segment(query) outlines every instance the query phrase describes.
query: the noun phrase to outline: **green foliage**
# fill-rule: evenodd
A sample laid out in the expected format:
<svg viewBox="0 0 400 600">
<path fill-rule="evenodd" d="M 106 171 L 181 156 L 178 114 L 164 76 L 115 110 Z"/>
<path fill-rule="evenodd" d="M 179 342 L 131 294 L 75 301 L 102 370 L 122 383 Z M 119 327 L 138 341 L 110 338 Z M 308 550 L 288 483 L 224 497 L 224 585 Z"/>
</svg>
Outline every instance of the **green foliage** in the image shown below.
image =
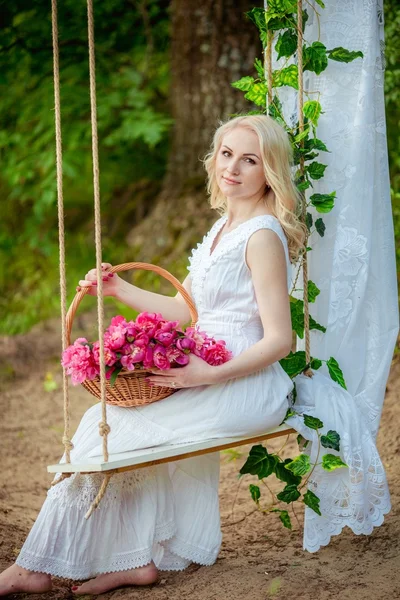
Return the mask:
<svg viewBox="0 0 400 600">
<path fill-rule="evenodd" d="M 321 438 L 321 445 L 326 448 L 331 448 L 339 452 L 340 448 L 340 436 L 336 431 L 330 430 L 329 430 L 326 435 L 322 435 Z"/>
<path fill-rule="evenodd" d="M 310 196 L 310 200 L 311 204 L 315 207 L 317 211 L 323 213 L 327 213 L 331 211 L 334 205 L 334 200 L 336 197 L 336 193 L 335 191 L 329 194 L 324 194 L 316 193 Z"/>
<path fill-rule="evenodd" d="M 311 429 L 316 430 L 321 429 L 323 426 L 323 422 L 319 419 L 310 415 L 304 414 L 303 413 L 304 424 Z"/>
<path fill-rule="evenodd" d="M 322 110 L 321 104 L 317 101 L 311 100 L 313 101 L 308 101 L 304 103 L 303 108 L 303 112 L 305 117 L 316 127 L 318 123 L 318 120 Z M 320 147 L 316 149 L 321 149 Z M 316 144 L 313 145 L 316 147 Z"/>
<path fill-rule="evenodd" d="M 319 289 L 313 281 L 309 280 L 308 280 L 307 284 L 308 300 L 311 303 L 315 302 L 316 297 L 320 294 L 320 290 Z"/>
<path fill-rule="evenodd" d="M 328 65 L 328 59 L 325 45 L 319 41 L 315 41 L 309 46 L 303 46 L 303 72 L 308 70 L 314 72 L 318 75 L 326 69 Z"/>
<path fill-rule="evenodd" d="M 279 517 L 281 521 L 285 528 L 292 529 L 291 519 L 287 510 L 282 510 L 277 508 L 273 508 L 272 510 L 271 508 L 271 512 L 275 512 L 279 513 Z"/>
<path fill-rule="evenodd" d="M 18 268 L 18 289 L 13 279 L 0 272 L 0 283 L 3 291 L 0 308 L 5 315 L 0 332 L 11 334 L 25 331 L 38 321 L 58 313 L 57 269 L 58 255 L 54 128 L 54 97 L 52 73 L 51 3 L 39 0 L 32 4 L 20 1 L 4 6 L 0 36 L 0 152 L 2 160 L 0 179 L 0 262 Z M 116 222 L 114 199 L 127 186 L 144 179 L 160 180 L 164 171 L 171 119 L 165 108 L 169 82 L 169 66 L 165 58 L 169 42 L 169 24 L 167 11 L 158 0 L 148 0 L 146 7 L 152 38 L 152 53 L 148 49 L 147 30 L 140 13 L 132 6 L 128 18 L 121 18 L 127 8 L 122 0 L 95 4 L 97 64 L 98 122 L 100 145 L 102 216 L 106 224 L 109 216 Z M 86 6 L 67 0 L 59 5 L 59 25 L 65 218 L 69 243 L 81 260 L 78 274 L 74 253 L 67 266 L 68 278 L 81 279 L 86 257 L 88 266 L 93 264 L 93 249 L 89 263 L 88 244 L 93 248 L 92 224 L 93 216 L 90 119 L 88 81 Z M 112 242 L 105 232 L 104 247 Z M 135 214 L 135 200 L 132 200 L 131 214 Z M 125 246 L 122 235 L 119 251 Z"/>
<path fill-rule="evenodd" d="M 329 371 L 330 377 L 345 389 L 347 389 L 342 371 L 340 368 L 338 363 L 334 357 L 330 357 L 328 361 L 326 361 L 327 366 Z"/>
<path fill-rule="evenodd" d="M 261 496 L 260 489 L 258 486 L 251 484 L 249 486 L 249 490 L 252 498 L 256 504 L 258 504 Z"/>
<path fill-rule="evenodd" d="M 288 504 L 297 500 L 301 495 L 300 491 L 298 490 L 296 485 L 294 484 L 287 484 L 283 490 L 279 493 L 277 494 L 277 498 L 283 502 L 288 503 Z"/>
<path fill-rule="evenodd" d="M 298 88 L 298 69 L 297 65 L 291 65 L 281 69 L 274 72 L 273 77 L 273 87 L 278 87 L 286 85 L 292 87 L 297 90 Z"/>
<path fill-rule="evenodd" d="M 341 47 L 337 47 L 327 51 L 327 54 L 330 59 L 338 62 L 342 62 L 347 63 L 351 62 L 357 58 L 363 58 L 363 53 L 360 51 L 350 51 L 345 49 Z"/>
<path fill-rule="evenodd" d="M 347 467 L 348 465 L 342 461 L 340 457 L 335 455 L 329 454 L 325 454 L 322 458 L 322 466 L 324 470 L 328 471 L 332 471 L 338 468 Z"/>
<path fill-rule="evenodd" d="M 275 49 L 277 53 L 277 58 L 278 60 L 283 57 L 287 58 L 293 55 L 297 48 L 297 34 L 292 30 L 286 30 L 283 34 L 279 34 Z"/>
<path fill-rule="evenodd" d="M 310 461 L 310 456 L 303 454 L 301 454 L 294 459 L 290 462 L 285 465 L 285 468 L 293 472 L 292 473 L 301 477 L 311 470 L 311 466 Z"/>
<path fill-rule="evenodd" d="M 319 515 L 321 516 L 320 508 L 319 507 L 320 499 L 310 490 L 308 490 L 305 495 L 304 493 L 303 501 L 304 503 L 315 512 Z"/>
</svg>

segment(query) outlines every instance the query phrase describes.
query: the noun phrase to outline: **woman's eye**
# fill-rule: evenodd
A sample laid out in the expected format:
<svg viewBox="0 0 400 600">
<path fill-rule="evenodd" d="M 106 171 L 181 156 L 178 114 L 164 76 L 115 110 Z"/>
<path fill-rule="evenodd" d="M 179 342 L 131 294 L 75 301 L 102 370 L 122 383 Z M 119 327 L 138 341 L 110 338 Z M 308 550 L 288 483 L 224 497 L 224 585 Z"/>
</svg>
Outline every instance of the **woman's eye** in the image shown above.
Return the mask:
<svg viewBox="0 0 400 600">
<path fill-rule="evenodd" d="M 244 160 L 249 161 L 250 161 L 250 164 L 255 164 L 255 161 L 248 157 L 245 157 Z M 226 155 L 230 156 L 230 155 L 229 151 L 222 151 L 222 155 L 226 156 Z"/>
</svg>

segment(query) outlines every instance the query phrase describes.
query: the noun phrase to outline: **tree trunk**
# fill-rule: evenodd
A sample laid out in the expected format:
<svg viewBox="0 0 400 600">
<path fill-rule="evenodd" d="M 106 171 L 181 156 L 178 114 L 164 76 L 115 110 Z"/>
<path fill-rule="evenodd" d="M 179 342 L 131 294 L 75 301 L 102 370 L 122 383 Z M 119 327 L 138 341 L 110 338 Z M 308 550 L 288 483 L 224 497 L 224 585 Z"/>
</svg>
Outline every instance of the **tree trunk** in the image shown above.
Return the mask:
<svg viewBox="0 0 400 600">
<path fill-rule="evenodd" d="M 243 92 L 231 87 L 231 82 L 247 75 L 254 75 L 254 59 L 261 56 L 262 49 L 256 27 L 243 15 L 259 3 L 249 0 L 206 0 L 196 3 L 191 0 L 173 0 L 171 7 L 172 15 L 171 66 L 172 71 L 171 100 L 171 112 L 175 122 L 173 129 L 166 175 L 163 185 L 163 196 L 178 195 L 181 190 L 189 191 L 193 184 L 204 183 L 205 172 L 200 160 L 208 150 L 215 129 L 219 120 L 228 118 L 230 114 L 251 109 L 252 105 L 244 99 Z"/>
<path fill-rule="evenodd" d="M 175 120 L 172 130 L 166 173 L 153 209 L 128 235 L 127 241 L 137 259 L 167 266 L 178 277 L 184 277 L 187 253 L 201 238 L 218 215 L 209 208 L 205 187 L 206 173 L 201 160 L 209 149 L 213 134 L 220 120 L 228 119 L 230 115 L 255 109 L 254 105 L 244 99 L 244 93 L 230 86 L 232 82 L 248 75 L 254 75 L 254 61 L 256 57 L 262 58 L 262 47 L 256 27 L 243 14 L 262 3 L 248 0 L 206 0 L 196 3 L 191 0 L 173 0 L 171 4 L 172 33 L 171 48 L 171 74 L 170 111 Z M 142 281 L 138 274 L 137 284 L 141 285 Z"/>
</svg>

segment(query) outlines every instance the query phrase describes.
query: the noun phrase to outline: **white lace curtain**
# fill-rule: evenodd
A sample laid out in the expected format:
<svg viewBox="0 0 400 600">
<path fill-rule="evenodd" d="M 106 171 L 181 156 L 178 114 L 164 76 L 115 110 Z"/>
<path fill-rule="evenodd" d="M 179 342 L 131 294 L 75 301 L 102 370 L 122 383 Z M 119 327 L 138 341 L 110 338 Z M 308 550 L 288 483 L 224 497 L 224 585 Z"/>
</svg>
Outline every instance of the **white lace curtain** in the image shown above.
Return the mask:
<svg viewBox="0 0 400 600">
<path fill-rule="evenodd" d="M 311 315 L 328 329 L 325 333 L 311 330 L 311 355 L 323 359 L 336 358 L 344 374 L 348 393 L 330 382 L 325 364 L 312 384 L 303 375 L 296 378 L 300 392 L 299 406 L 342 432 L 342 444 L 350 470 L 340 469 L 333 474 L 316 473 L 312 488 L 320 498 L 326 514 L 323 519 L 306 507 L 304 547 L 312 552 L 329 542 L 330 536 L 339 533 L 346 524 L 356 533 L 371 533 L 373 526 L 382 524 L 384 514 L 390 510 L 390 498 L 383 467 L 375 446 L 389 370 L 399 327 L 398 303 L 393 224 L 390 194 L 383 86 L 383 9 L 381 0 L 336 0 L 326 3 L 326 9 L 315 6 L 320 14 L 320 39 L 316 14 L 307 6 L 310 17 L 305 29 L 305 39 L 310 43 L 319 39 L 329 49 L 342 46 L 350 50 L 361 50 L 365 56 L 348 64 L 330 61 L 327 69 L 319 76 L 305 72 L 304 89 L 312 92 L 309 99 L 317 99 L 319 91 L 323 111 L 318 124 L 318 136 L 327 146 L 331 153 L 321 153 L 319 161 L 328 165 L 323 180 L 315 182 L 311 193 L 337 193 L 334 210 L 322 215 L 310 207 L 314 220 L 322 216 L 327 228 L 323 238 L 315 232 L 309 240 L 313 250 L 308 253 L 310 278 L 322 291 L 310 308 Z M 288 120 L 297 120 L 295 91 L 286 90 L 280 96 Z M 291 422 L 300 432 L 303 428 L 300 420 Z M 304 349 L 304 341 L 298 338 L 297 350 Z M 307 437 L 314 439 L 310 430 Z M 327 396 L 324 404 L 321 394 Z"/>
</svg>

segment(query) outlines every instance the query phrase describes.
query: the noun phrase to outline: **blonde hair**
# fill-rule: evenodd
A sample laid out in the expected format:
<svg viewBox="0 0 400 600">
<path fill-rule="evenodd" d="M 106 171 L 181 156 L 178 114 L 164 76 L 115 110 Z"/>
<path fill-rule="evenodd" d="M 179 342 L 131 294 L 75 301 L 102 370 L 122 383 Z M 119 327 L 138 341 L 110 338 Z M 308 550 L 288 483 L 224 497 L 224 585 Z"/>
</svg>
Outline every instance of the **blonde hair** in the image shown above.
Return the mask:
<svg viewBox="0 0 400 600">
<path fill-rule="evenodd" d="M 291 172 L 292 154 L 292 149 L 289 138 L 284 129 L 269 116 L 260 114 L 237 116 L 225 122 L 221 121 L 214 134 L 210 152 L 202 160 L 208 176 L 207 183 L 207 190 L 211 207 L 221 214 L 225 213 L 227 206 L 227 200 L 219 188 L 216 177 L 216 157 L 221 145 L 224 135 L 239 126 L 245 127 L 255 132 L 258 136 L 265 176 L 270 188 L 265 190 L 263 201 L 268 208 L 279 221 L 287 238 L 290 258 L 291 262 L 296 262 L 304 245 L 307 229 L 306 225 L 300 220 L 301 206 L 301 200 L 300 195 L 293 181 Z"/>
</svg>

